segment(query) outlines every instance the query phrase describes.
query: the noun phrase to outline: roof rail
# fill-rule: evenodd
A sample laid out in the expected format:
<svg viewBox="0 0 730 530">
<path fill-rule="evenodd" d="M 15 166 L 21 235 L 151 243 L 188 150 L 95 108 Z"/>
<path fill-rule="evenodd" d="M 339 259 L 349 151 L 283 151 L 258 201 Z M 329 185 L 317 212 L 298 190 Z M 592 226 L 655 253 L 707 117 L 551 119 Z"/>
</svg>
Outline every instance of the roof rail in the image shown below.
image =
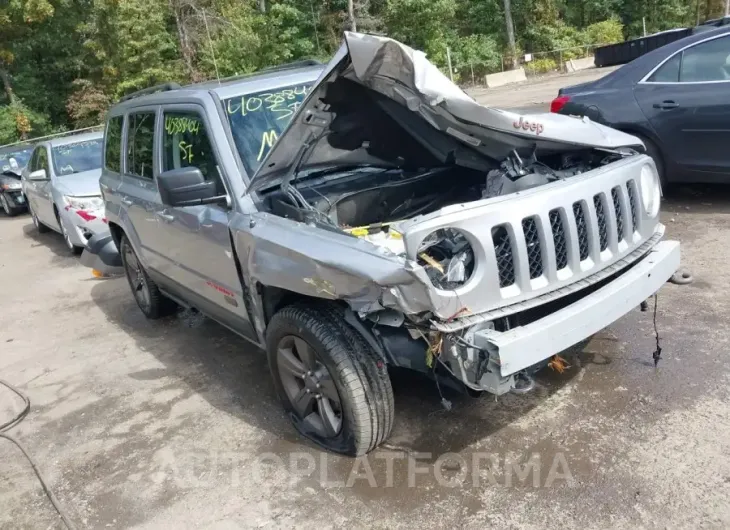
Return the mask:
<svg viewBox="0 0 730 530">
<path fill-rule="evenodd" d="M 18 145 L 26 145 L 26 144 L 30 146 L 37 142 L 53 138 L 73 135 L 75 134 L 79 134 L 96 130 L 103 129 L 104 125 L 98 125 L 94 126 L 70 131 L 66 131 L 29 139 L 0 146 L 0 148 L 10 147 Z"/>
<path fill-rule="evenodd" d="M 264 73 L 268 73 L 312 66 L 319 66 L 324 64 L 319 61 L 314 59 L 306 59 L 285 64 L 268 67 L 249 73 L 231 76 L 220 79 L 220 82 L 226 82 L 253 77 Z M 216 81 L 214 79 L 195 84 L 204 84 Z"/>
<path fill-rule="evenodd" d="M 161 84 L 133 92 L 122 97 L 118 100 L 121 102 L 127 101 L 144 95 L 152 94 L 157 92 L 161 92 L 174 90 L 182 88 L 180 84 L 173 82 L 169 82 L 167 83 Z"/>
<path fill-rule="evenodd" d="M 310 66 L 322 65 L 323 63 L 315 59 L 306 59 L 273 66 L 264 68 L 254 73 L 265 72 L 269 72 L 299 68 Z"/>
</svg>

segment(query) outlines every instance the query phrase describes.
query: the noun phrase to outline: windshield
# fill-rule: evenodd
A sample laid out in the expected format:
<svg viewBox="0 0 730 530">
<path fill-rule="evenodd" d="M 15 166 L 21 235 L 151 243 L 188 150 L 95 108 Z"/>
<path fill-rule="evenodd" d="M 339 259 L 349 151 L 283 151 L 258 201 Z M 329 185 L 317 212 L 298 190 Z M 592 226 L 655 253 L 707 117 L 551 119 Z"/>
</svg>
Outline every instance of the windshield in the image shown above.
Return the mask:
<svg viewBox="0 0 730 530">
<path fill-rule="evenodd" d="M 270 91 L 261 92 L 228 98 L 224 102 L 236 146 L 240 156 L 249 174 L 253 174 L 290 121 L 293 114 L 299 107 L 311 87 L 311 82 Z"/>
<path fill-rule="evenodd" d="M 28 147 L 26 148 L 21 148 L 17 150 L 12 150 L 0 152 L 0 172 L 11 171 L 18 172 L 26 166 L 32 153 L 33 147 Z"/>
<path fill-rule="evenodd" d="M 102 138 L 90 140 L 58 146 L 52 148 L 53 167 L 56 175 L 61 176 L 93 170 L 101 168 L 102 156 Z"/>
</svg>

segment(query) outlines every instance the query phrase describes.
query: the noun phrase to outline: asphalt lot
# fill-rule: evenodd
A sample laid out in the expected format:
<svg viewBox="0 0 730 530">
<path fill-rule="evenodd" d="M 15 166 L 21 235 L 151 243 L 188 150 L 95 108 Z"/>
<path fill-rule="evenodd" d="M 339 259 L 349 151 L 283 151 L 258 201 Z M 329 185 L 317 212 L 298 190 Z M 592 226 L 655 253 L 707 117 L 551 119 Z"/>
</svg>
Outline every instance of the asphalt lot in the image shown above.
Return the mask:
<svg viewBox="0 0 730 530">
<path fill-rule="evenodd" d="M 683 264 L 696 275 L 691 286 L 666 285 L 659 294 L 657 321 L 664 357 L 655 370 L 651 355 L 654 348 L 652 313 L 633 312 L 597 336 L 563 374 L 545 371 L 532 394 L 475 399 L 447 394 L 454 408 L 446 412 L 434 384 L 408 374 L 395 373 L 396 424 L 386 445 L 360 461 L 322 453 L 297 435 L 277 403 L 263 354 L 217 324 L 180 315 L 156 322 L 146 321 L 137 308 L 124 278 L 97 280 L 67 252 L 59 235 L 36 233 L 28 216 L 0 220 L 0 377 L 21 388 L 32 400 L 32 414 L 12 431 L 34 455 L 60 501 L 80 528 L 286 528 L 290 527 L 595 528 L 726 528 L 730 526 L 730 366 L 728 352 L 730 188 L 680 187 L 664 204 L 662 216 L 669 237 L 683 242 Z M 0 528 L 62 528 L 28 464 L 11 444 L 0 438 Z M 19 410 L 20 402 L 0 387 L 0 423 Z"/>
</svg>

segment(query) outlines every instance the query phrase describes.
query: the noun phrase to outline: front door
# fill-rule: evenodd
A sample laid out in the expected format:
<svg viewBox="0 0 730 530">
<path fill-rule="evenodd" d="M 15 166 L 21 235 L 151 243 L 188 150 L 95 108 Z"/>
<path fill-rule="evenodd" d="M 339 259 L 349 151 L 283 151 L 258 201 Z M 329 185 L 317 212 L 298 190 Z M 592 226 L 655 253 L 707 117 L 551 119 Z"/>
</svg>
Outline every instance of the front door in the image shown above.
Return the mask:
<svg viewBox="0 0 730 530">
<path fill-rule="evenodd" d="M 645 82 L 637 84 L 635 90 L 637 101 L 659 137 L 664 155 L 675 161 L 678 170 L 699 181 L 721 181 L 730 178 L 730 161 L 727 155 L 730 142 L 730 35 L 699 43 L 679 52 L 667 61 Z"/>
<path fill-rule="evenodd" d="M 44 224 L 51 227 L 57 227 L 58 225 L 53 207 L 53 201 L 51 191 L 51 175 L 48 150 L 45 144 L 37 147 L 32 157 L 28 167 L 28 176 L 32 172 L 41 169 L 46 170 L 46 180 L 41 181 L 26 179 L 26 195 L 33 211 L 39 220 Z"/>
<path fill-rule="evenodd" d="M 182 288 L 192 293 L 192 301 L 200 309 L 240 333 L 253 337 L 253 329 L 250 323 L 231 245 L 228 225 L 231 211 L 225 204 L 179 207 L 163 207 L 160 224 L 166 243 L 165 259 L 169 277 Z M 208 134 L 210 129 L 200 107 L 193 105 L 177 105 L 163 108 L 160 145 L 162 150 L 162 171 L 196 166 L 206 179 L 216 181 L 218 195 L 227 196 L 227 191 L 218 161 L 218 156 Z"/>
</svg>

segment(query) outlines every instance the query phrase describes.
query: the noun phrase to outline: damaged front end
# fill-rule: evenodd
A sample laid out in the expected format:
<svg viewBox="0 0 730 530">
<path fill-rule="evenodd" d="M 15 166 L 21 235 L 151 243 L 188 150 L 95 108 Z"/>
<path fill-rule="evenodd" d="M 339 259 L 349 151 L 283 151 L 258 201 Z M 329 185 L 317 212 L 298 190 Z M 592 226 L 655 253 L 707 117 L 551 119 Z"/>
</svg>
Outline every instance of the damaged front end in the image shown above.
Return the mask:
<svg viewBox="0 0 730 530">
<path fill-rule="evenodd" d="M 679 265 L 679 244 L 659 241 L 665 228 L 657 221 L 661 189 L 652 159 L 635 151 L 643 148 L 636 138 L 589 121 L 557 115 L 522 116 L 480 106 L 444 77 L 422 54 L 389 39 L 347 33 L 345 45 L 334 58 L 250 183 L 256 213 L 235 216 L 231 228 L 249 292 L 256 293 L 259 285 L 311 297 L 343 301 L 351 308 L 350 321 L 388 363 L 430 373 L 439 365 L 470 389 L 498 394 L 529 387 L 529 375 L 556 354 L 588 338 L 654 293 Z M 261 338 L 267 322 L 265 304 L 252 295 L 253 320 Z"/>
</svg>

